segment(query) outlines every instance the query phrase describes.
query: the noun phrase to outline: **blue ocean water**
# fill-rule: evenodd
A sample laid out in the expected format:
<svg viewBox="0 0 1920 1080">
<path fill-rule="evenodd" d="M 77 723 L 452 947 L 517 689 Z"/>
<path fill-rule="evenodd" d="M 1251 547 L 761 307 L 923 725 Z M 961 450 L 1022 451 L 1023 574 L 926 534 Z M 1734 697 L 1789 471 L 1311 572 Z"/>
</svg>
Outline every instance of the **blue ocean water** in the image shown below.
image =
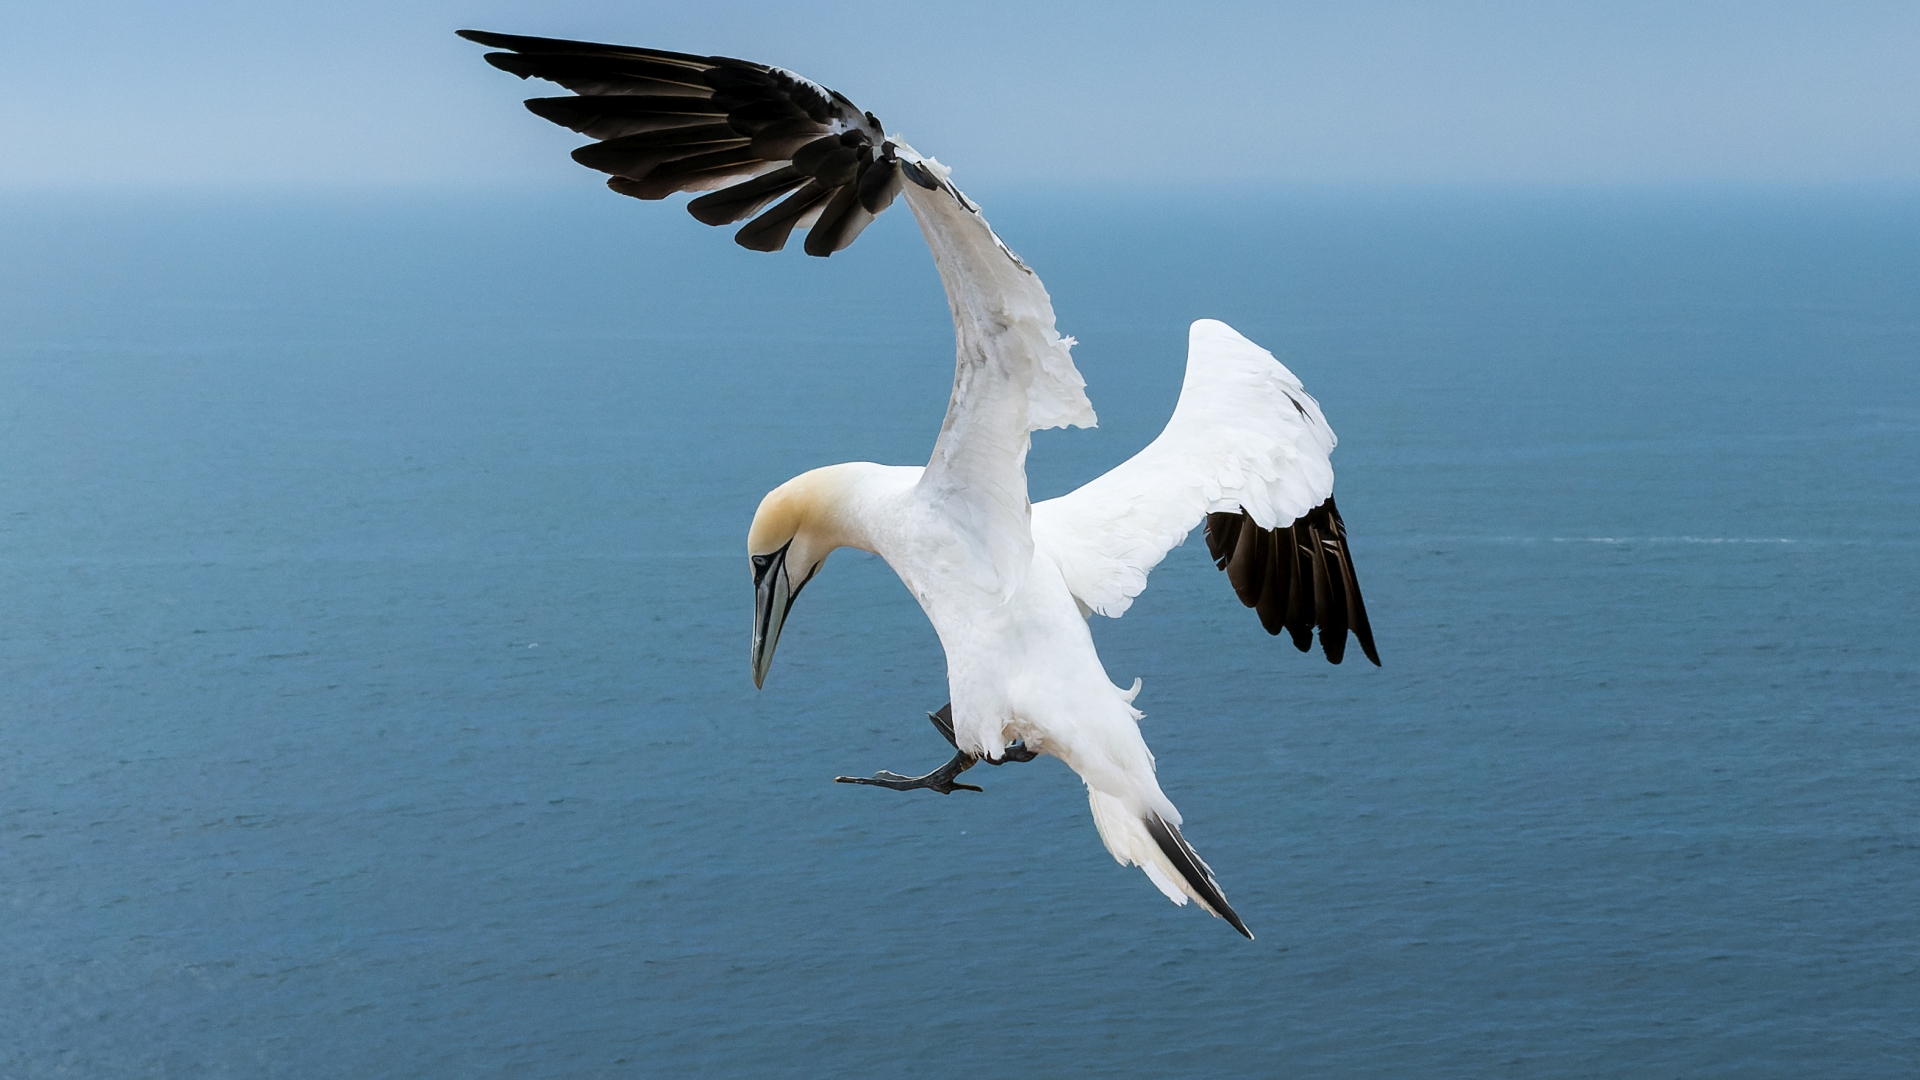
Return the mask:
<svg viewBox="0 0 1920 1080">
<path fill-rule="evenodd" d="M 975 771 L 985 794 L 903 794 L 831 784 L 833 774 L 930 768 L 947 754 L 923 714 L 946 700 L 937 641 L 884 563 L 843 551 L 797 604 L 765 691 L 750 683 L 745 528 L 760 493 L 802 469 L 839 460 L 924 461 L 946 402 L 952 343 L 939 284 L 904 212 L 831 261 L 747 254 L 677 211 L 627 201 L 582 189 L 423 195 L 12 196 L 0 205 L 0 1076 L 179 1077 L 780 1076 L 1899 1077 L 1920 1066 L 1920 201 L 1907 196 L 1483 191 L 1091 196 L 1071 191 L 976 192 L 1051 289 L 1103 426 L 1039 435 L 1031 462 L 1036 499 L 1067 490 L 1144 445 L 1172 410 L 1190 319 L 1218 316 L 1274 350 L 1306 381 L 1341 436 L 1338 493 L 1386 666 L 1329 665 L 1264 635 L 1193 540 L 1170 556 L 1132 613 L 1094 629 L 1115 680 L 1137 677 L 1163 782 L 1257 941 L 1163 898 L 1101 850 L 1076 780 L 1054 761 Z"/>
</svg>

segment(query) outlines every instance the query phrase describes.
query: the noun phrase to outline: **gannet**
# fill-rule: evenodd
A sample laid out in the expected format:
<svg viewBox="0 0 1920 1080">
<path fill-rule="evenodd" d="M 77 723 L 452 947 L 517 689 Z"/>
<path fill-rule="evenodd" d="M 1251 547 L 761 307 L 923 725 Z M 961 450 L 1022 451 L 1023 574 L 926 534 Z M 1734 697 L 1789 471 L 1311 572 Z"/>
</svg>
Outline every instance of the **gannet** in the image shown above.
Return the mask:
<svg viewBox="0 0 1920 1080">
<path fill-rule="evenodd" d="M 956 750 L 948 765 L 923 776 L 838 777 L 839 781 L 903 789 L 981 790 L 954 780 L 971 765 L 1056 756 L 1084 780 L 1097 833 L 1118 863 L 1136 865 L 1176 905 L 1192 900 L 1251 939 L 1209 868 L 1181 834 L 1182 816 L 1160 787 L 1134 704 L 1141 680 L 1124 689 L 1111 680 L 1094 648 L 1090 616 L 1120 617 L 1144 588 L 1150 571 L 1202 521 L 1211 557 L 1270 635 L 1285 630 L 1304 653 L 1317 627 L 1325 658 L 1338 665 L 1351 629 L 1369 660 L 1380 664 L 1332 492 L 1335 437 L 1314 397 L 1269 353 L 1218 320 L 1193 322 L 1183 389 L 1165 430 L 1133 458 L 1067 495 L 1031 505 L 1024 466 L 1032 430 L 1094 426 L 1095 416 L 1042 282 L 1001 240 L 939 162 L 916 151 L 843 96 L 788 70 L 729 58 L 461 30 L 461 36 L 497 50 L 485 59 L 512 74 L 554 81 L 575 94 L 526 101 L 531 112 L 596 139 L 573 153 L 579 163 L 609 173 L 612 190 L 646 200 L 699 191 L 687 209 L 707 225 L 747 222 L 735 239 L 750 249 L 775 251 L 804 226 L 806 253 L 824 257 L 844 248 L 903 191 L 936 262 L 953 315 L 957 346 L 954 391 L 927 466 L 845 463 L 805 472 L 764 496 L 747 536 L 755 595 L 750 665 L 760 688 L 793 603 L 833 551 L 846 546 L 880 555 L 913 594 L 936 630 L 947 659 L 950 703 L 928 716 Z"/>
</svg>

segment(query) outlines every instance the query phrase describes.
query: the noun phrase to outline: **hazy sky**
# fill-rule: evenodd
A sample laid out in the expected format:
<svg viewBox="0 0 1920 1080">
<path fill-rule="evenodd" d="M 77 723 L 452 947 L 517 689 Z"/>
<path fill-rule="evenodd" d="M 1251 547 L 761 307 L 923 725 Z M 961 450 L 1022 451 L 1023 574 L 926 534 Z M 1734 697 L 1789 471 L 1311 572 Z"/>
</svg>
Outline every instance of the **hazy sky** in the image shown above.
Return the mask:
<svg viewBox="0 0 1920 1080">
<path fill-rule="evenodd" d="M 0 0 L 0 185 L 579 182 L 565 151 L 581 140 L 520 110 L 520 97 L 560 91 L 522 83 L 481 63 L 481 49 L 452 36 L 458 26 L 603 40 L 741 57 L 789 67 L 841 91 L 968 178 L 1154 184 L 1201 179 L 1358 182 L 1493 181 L 1603 183 L 1920 183 L 1920 3 L 938 3 L 514 0 L 266 0 L 171 3 Z"/>
</svg>

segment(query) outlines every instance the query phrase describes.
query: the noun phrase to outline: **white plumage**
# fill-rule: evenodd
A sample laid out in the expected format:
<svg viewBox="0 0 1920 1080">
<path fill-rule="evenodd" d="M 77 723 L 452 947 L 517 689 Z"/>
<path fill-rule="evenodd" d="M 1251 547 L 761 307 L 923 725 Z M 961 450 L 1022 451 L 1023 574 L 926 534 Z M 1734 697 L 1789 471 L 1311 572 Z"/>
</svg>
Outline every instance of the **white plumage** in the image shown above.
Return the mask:
<svg viewBox="0 0 1920 1080">
<path fill-rule="evenodd" d="M 1044 286 L 999 238 L 938 162 L 922 157 L 841 96 L 783 70 L 725 58 L 462 32 L 513 51 L 488 56 L 498 67 L 563 83 L 581 96 L 528 102 L 535 112 L 601 139 L 575 153 L 582 162 L 612 173 L 615 190 L 653 199 L 675 190 L 709 191 L 689 207 L 711 225 L 757 216 L 737 237 L 744 246 L 776 250 L 799 224 L 809 224 L 808 253 L 831 255 L 903 190 L 936 261 L 955 321 L 956 361 L 953 397 L 925 468 L 853 463 L 809 471 L 766 495 L 748 535 L 757 597 L 752 667 L 761 683 L 793 600 L 836 547 L 856 547 L 882 556 L 919 600 L 947 655 L 950 707 L 935 718 L 961 753 L 941 774 L 857 781 L 952 791 L 952 777 L 975 762 L 1043 752 L 1060 758 L 1086 782 L 1092 816 L 1109 853 L 1140 868 L 1176 904 L 1192 899 L 1251 936 L 1179 829 L 1181 815 L 1159 786 L 1133 703 L 1140 681 L 1122 690 L 1103 669 L 1086 622 L 1092 612 L 1118 618 L 1144 589 L 1149 572 L 1204 519 L 1213 556 L 1271 634 L 1287 628 L 1304 651 L 1317 625 L 1329 660 L 1339 663 L 1349 626 L 1378 663 L 1332 495 L 1334 434 L 1298 379 L 1267 352 L 1217 320 L 1193 323 L 1182 394 L 1163 433 L 1130 460 L 1065 496 L 1030 506 L 1024 465 L 1032 430 L 1096 422 Z"/>
<path fill-rule="evenodd" d="M 1175 411 L 1162 433 L 1146 448 L 1121 465 L 1068 494 L 1033 507 L 1033 534 L 1052 554 L 1076 598 L 1098 614 L 1119 618 L 1145 586 L 1147 573 L 1210 512 L 1246 512 L 1265 530 L 1302 518 L 1332 495 L 1333 477 L 1329 456 L 1337 441 L 1316 403 L 1296 377 L 1270 354 L 1218 320 L 1200 320 L 1190 327 L 1186 375 Z"/>
</svg>

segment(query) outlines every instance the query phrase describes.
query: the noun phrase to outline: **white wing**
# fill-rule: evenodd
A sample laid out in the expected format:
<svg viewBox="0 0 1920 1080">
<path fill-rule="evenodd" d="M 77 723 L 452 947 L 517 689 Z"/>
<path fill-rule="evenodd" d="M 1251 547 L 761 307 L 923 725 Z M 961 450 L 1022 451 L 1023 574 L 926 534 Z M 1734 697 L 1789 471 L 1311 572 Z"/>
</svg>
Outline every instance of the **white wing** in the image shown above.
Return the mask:
<svg viewBox="0 0 1920 1080">
<path fill-rule="evenodd" d="M 1301 382 L 1269 353 L 1218 320 L 1200 320 L 1191 326 L 1188 365 L 1179 401 L 1165 429 L 1148 447 L 1115 469 L 1068 494 L 1033 506 L 1034 541 L 1058 563 L 1071 591 L 1086 608 L 1112 618 L 1121 615 L 1145 587 L 1149 571 L 1209 513 L 1247 513 L 1261 530 L 1281 528 L 1303 518 L 1330 498 L 1334 479 L 1329 457 L 1337 439 Z"/>
<path fill-rule="evenodd" d="M 1032 430 L 1061 426 L 1092 426 L 1096 419 L 1070 355 L 1071 341 L 1059 336 L 1049 296 L 1036 275 L 1006 248 L 973 205 L 950 184 L 942 167 L 901 147 L 906 196 L 933 254 L 952 310 L 956 339 L 955 383 L 943 426 L 920 486 L 921 494 L 959 527 L 957 535 L 986 548 L 977 553 L 992 570 L 993 578 L 980 584 L 1004 598 L 1018 584 L 1031 562 L 1032 540 L 1024 463 Z"/>
</svg>

